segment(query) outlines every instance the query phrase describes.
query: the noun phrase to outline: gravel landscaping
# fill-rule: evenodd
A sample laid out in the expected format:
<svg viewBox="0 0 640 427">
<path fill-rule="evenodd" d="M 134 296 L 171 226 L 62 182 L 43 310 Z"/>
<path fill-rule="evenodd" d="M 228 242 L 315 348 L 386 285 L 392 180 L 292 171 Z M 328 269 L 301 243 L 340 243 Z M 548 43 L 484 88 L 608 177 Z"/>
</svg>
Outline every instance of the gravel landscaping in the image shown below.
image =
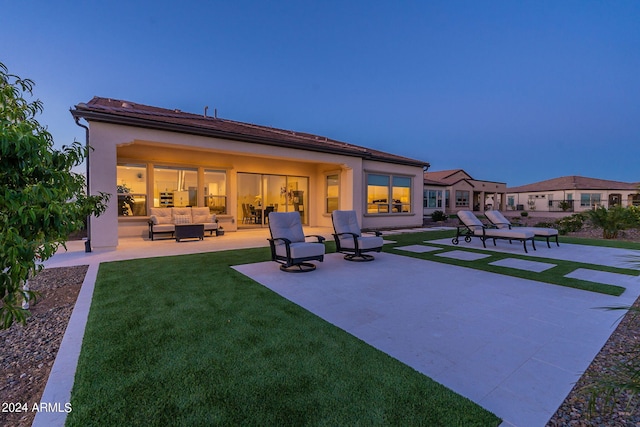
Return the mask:
<svg viewBox="0 0 640 427">
<path fill-rule="evenodd" d="M 0 403 L 26 403 L 29 409 L 39 402 L 87 269 L 87 265 L 76 267 L 46 269 L 30 282 L 31 289 L 41 293 L 38 303 L 32 306 L 32 315 L 25 325 L 14 325 L 9 330 L 0 331 L 0 342 L 2 346 L 0 357 L 0 367 L 3 373 L 0 385 Z M 602 402 L 597 402 L 595 412 L 590 413 L 587 406 L 591 394 L 583 389 L 599 375 L 610 371 L 615 364 L 628 359 L 628 351 L 640 348 L 640 317 L 627 314 L 593 362 L 547 425 L 551 427 L 564 426 L 640 426 L 640 408 L 630 396 L 622 394 L 613 407 L 605 407 Z M 35 415 L 31 410 L 24 412 L 9 412 L 2 410 L 0 414 L 0 426 L 30 426 Z M 640 241 L 640 231 L 632 230 L 620 235 L 620 240 Z M 601 231 L 586 229 L 573 235 L 595 238 L 601 237 Z M 640 299 L 634 304 L 640 307 Z M 544 220 L 536 217 L 536 222 Z"/>
<path fill-rule="evenodd" d="M 33 405 L 39 403 L 83 281 L 87 270 L 87 266 L 45 269 L 37 277 L 30 281 L 30 288 L 40 294 L 37 304 L 31 306 L 31 315 L 28 319 L 26 325 L 15 324 L 7 330 L 0 330 L 0 341 L 2 350 L 0 354 L 0 370 L 2 374 L 0 385 L 0 402 L 3 406 L 0 410 L 0 426 L 31 426 L 34 416 Z"/>
</svg>

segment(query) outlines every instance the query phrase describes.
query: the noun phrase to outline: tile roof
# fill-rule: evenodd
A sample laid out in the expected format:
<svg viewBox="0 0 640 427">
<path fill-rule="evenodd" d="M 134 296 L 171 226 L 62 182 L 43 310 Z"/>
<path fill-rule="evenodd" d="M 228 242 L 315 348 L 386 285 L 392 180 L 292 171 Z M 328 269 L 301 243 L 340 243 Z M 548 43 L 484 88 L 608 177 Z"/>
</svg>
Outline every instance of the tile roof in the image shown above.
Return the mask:
<svg viewBox="0 0 640 427">
<path fill-rule="evenodd" d="M 75 118 L 83 118 L 89 122 L 94 121 L 173 131 L 198 135 L 224 138 L 233 140 L 344 155 L 413 166 L 428 166 L 429 163 L 355 145 L 312 134 L 275 128 L 225 119 L 150 106 L 123 100 L 95 97 L 87 103 L 79 103 L 71 112 Z"/>
<path fill-rule="evenodd" d="M 452 170 L 448 170 L 427 172 L 424 173 L 424 177 L 425 181 L 430 181 L 442 184 L 451 184 L 455 182 L 460 180 L 460 178 L 453 177 L 459 172 L 462 172 L 466 175 L 470 177 L 463 169 L 456 169 Z"/>
<path fill-rule="evenodd" d="M 567 176 L 551 179 L 530 184 L 506 189 L 508 193 L 514 193 L 564 190 L 579 189 L 588 190 L 588 189 L 619 190 L 628 190 L 637 191 L 640 183 L 631 183 L 607 180 L 578 176 Z"/>
</svg>

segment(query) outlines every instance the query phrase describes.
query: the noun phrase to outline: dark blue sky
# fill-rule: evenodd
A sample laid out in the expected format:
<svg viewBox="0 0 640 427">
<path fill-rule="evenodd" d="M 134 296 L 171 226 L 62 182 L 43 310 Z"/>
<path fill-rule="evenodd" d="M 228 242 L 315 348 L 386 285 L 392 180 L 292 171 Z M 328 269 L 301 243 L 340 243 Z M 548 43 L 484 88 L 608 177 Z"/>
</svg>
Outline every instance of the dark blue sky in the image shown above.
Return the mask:
<svg viewBox="0 0 640 427">
<path fill-rule="evenodd" d="M 68 109 L 97 95 L 197 113 L 216 108 L 219 117 L 313 133 L 430 162 L 433 170 L 463 168 L 476 179 L 499 181 L 515 186 L 566 175 L 577 175 L 632 182 L 640 181 L 640 1 L 316 1 L 238 1 L 229 2 L 159 1 L 55 2 L 45 1 L 3 2 L 0 24 L 0 59 L 11 72 L 36 81 L 35 95 L 44 102 L 45 112 L 40 121 L 48 126 L 58 145 L 84 139 L 83 129 L 75 126 Z"/>
</svg>

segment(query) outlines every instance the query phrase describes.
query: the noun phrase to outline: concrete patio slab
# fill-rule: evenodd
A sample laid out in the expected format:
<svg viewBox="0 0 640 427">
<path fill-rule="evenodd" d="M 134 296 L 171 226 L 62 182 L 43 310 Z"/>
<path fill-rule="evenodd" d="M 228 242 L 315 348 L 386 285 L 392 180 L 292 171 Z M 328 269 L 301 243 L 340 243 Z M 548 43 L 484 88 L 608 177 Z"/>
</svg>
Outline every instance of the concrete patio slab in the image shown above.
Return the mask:
<svg viewBox="0 0 640 427">
<path fill-rule="evenodd" d="M 463 251 L 457 250 L 453 250 L 438 254 L 435 255 L 439 256 L 449 258 L 466 261 L 472 261 L 485 258 L 490 257 L 490 255 L 473 252 Z"/>
<path fill-rule="evenodd" d="M 532 261 L 525 260 L 516 258 L 506 258 L 501 260 L 489 263 L 491 265 L 512 268 L 529 271 L 536 272 L 541 272 L 547 270 L 556 266 L 555 264 Z"/>
<path fill-rule="evenodd" d="M 374 262 L 365 264 L 347 263 L 337 254 L 329 254 L 313 273 L 298 275 L 283 274 L 273 262 L 236 266 L 235 269 L 292 301 L 488 409 L 503 418 L 505 426 L 544 426 L 614 330 L 621 315 L 594 308 L 610 305 L 632 304 L 640 293 L 638 286 L 619 297 L 615 297 L 518 278 L 381 252 Z"/>
<path fill-rule="evenodd" d="M 443 249 L 440 247 L 431 246 L 425 245 L 407 245 L 409 246 L 395 247 L 395 249 L 400 250 L 416 253 L 424 253 Z"/>
<path fill-rule="evenodd" d="M 640 277 L 617 273 L 607 272 L 596 270 L 579 268 L 564 276 L 565 277 L 606 284 L 623 286 L 628 289 L 632 289 L 640 287 Z"/>
</svg>

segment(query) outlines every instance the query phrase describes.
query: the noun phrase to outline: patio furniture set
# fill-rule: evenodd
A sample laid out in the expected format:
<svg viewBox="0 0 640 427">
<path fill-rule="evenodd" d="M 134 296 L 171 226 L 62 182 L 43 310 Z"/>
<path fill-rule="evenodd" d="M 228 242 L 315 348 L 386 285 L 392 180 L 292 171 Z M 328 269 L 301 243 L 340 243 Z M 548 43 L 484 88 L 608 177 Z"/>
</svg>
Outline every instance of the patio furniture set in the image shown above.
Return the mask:
<svg viewBox="0 0 640 427">
<path fill-rule="evenodd" d="M 268 240 L 270 245 L 272 260 L 280 264 L 280 270 L 287 272 L 306 272 L 315 270 L 316 266 L 309 261 L 323 261 L 325 253 L 324 237 L 316 235 L 305 236 L 298 212 L 271 212 L 268 219 L 271 236 Z M 498 239 L 523 242 L 524 253 L 528 253 L 526 241 L 530 241 L 535 251 L 535 237 L 543 237 L 550 249 L 550 238 L 555 238 L 555 242 L 558 247 L 558 229 L 535 227 L 517 227 L 509 222 L 499 211 L 488 211 L 484 214 L 491 221 L 490 225 L 483 224 L 471 211 L 461 211 L 457 214 L 462 224 L 457 227 L 456 235 L 451 241 L 456 246 L 462 236 L 467 243 L 474 237 L 478 237 L 486 249 L 486 240 L 492 239 L 495 247 Z M 333 232 L 337 252 L 345 254 L 344 260 L 366 262 L 375 258 L 367 252 L 380 252 L 384 243 L 380 233 L 376 231 L 374 236 L 362 236 L 355 211 L 343 211 L 337 210 L 332 212 Z"/>
<path fill-rule="evenodd" d="M 211 214 L 208 207 L 196 207 L 178 208 L 174 207 L 172 208 L 151 208 L 151 214 L 148 222 L 149 230 L 149 238 L 153 241 L 156 234 L 171 234 L 178 242 L 187 238 L 196 238 L 203 241 L 205 232 L 208 231 L 210 236 L 218 231 L 218 225 L 215 214 Z"/>
<path fill-rule="evenodd" d="M 280 270 L 287 272 L 306 272 L 315 270 L 316 266 L 308 261 L 323 261 L 325 252 L 324 237 L 316 235 L 304 236 L 299 212 L 270 212 L 269 217 L 269 227 L 271 236 L 268 240 L 270 245 L 272 260 L 280 264 Z M 375 258 L 367 252 L 380 252 L 383 245 L 383 240 L 378 231 L 374 236 L 363 236 L 358 225 L 355 211 L 337 211 L 332 212 L 332 218 L 337 252 L 346 254 L 344 259 L 349 261 L 368 262 Z M 314 241 L 306 241 L 310 238 Z"/>
</svg>

